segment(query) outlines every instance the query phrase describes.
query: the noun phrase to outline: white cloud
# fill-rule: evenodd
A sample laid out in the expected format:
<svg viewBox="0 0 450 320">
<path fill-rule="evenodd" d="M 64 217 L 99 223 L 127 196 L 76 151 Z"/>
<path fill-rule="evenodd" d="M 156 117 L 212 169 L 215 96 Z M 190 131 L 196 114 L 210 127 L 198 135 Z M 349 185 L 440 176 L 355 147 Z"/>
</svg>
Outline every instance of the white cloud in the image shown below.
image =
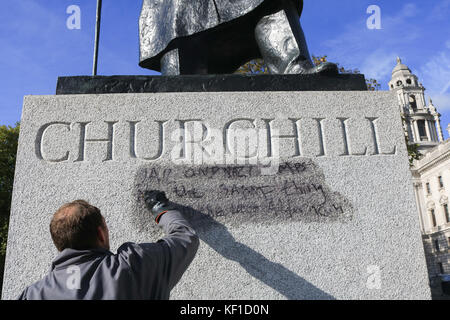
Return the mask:
<svg viewBox="0 0 450 320">
<path fill-rule="evenodd" d="M 437 21 L 441 20 L 446 19 L 450 16 L 450 0 L 441 0 L 440 2 L 436 4 L 434 8 L 431 11 L 428 17 L 429 22 L 430 21 Z"/>
<path fill-rule="evenodd" d="M 436 108 L 437 108 L 438 112 L 446 111 L 450 111 L 450 95 L 441 95 L 437 94 L 435 95 L 432 94 L 428 95 L 432 98 L 433 104 Z"/>
<path fill-rule="evenodd" d="M 329 57 L 330 62 L 335 60 L 347 68 L 359 68 L 362 72 L 366 72 L 371 77 L 378 77 L 378 80 L 382 81 L 381 77 L 389 75 L 395 65 L 395 61 L 398 52 L 407 51 L 399 48 L 410 48 L 411 44 L 417 42 L 424 33 L 422 27 L 408 22 L 419 13 L 418 7 L 412 3 L 406 3 L 400 11 L 395 14 L 390 16 L 382 12 L 382 30 L 371 30 L 367 29 L 365 21 L 366 17 L 360 19 L 349 23 L 345 31 L 339 36 L 333 39 L 326 40 L 322 44 Z M 408 24 L 408 28 L 404 27 Z"/>
<path fill-rule="evenodd" d="M 401 11 L 402 13 L 403 14 L 397 17 L 400 18 L 400 19 L 412 17 L 416 16 L 419 12 L 419 11 L 416 5 L 412 3 L 408 3 L 406 4 L 405 4 Z"/>
<path fill-rule="evenodd" d="M 392 70 L 395 64 L 394 58 L 398 55 L 394 52 L 390 51 L 380 48 L 369 55 L 365 58 L 361 65 L 361 71 L 367 78 L 382 79 L 391 75 Z"/>
<path fill-rule="evenodd" d="M 424 85 L 427 89 L 428 96 L 432 98 L 438 110 L 450 110 L 450 50 L 445 50 L 439 52 L 428 60 L 424 65 L 419 68 L 419 75 L 421 78 Z"/>
</svg>

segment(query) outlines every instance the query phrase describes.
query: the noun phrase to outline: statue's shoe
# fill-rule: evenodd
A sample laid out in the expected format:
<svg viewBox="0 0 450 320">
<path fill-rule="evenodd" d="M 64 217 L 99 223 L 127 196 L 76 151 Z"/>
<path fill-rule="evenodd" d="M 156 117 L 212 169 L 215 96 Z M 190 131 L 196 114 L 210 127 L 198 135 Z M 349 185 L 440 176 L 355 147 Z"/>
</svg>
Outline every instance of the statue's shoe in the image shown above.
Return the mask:
<svg viewBox="0 0 450 320">
<path fill-rule="evenodd" d="M 302 74 L 337 74 L 339 73 L 337 65 L 333 63 L 329 62 L 325 62 L 321 64 L 308 69 L 304 69 L 299 73 Z"/>
<path fill-rule="evenodd" d="M 339 73 L 337 65 L 333 63 L 329 62 L 325 62 L 320 64 L 321 65 L 314 66 L 311 61 L 306 60 L 304 61 L 294 61 L 290 64 L 288 66 L 282 73 L 287 74 L 330 74 L 334 75 Z"/>
</svg>

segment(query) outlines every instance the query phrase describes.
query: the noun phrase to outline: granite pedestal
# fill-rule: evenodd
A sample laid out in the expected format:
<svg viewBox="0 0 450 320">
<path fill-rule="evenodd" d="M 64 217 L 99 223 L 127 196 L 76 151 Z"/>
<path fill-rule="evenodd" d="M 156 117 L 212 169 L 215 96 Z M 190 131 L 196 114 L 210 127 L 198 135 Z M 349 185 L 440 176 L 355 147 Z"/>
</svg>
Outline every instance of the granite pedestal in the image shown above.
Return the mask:
<svg viewBox="0 0 450 320">
<path fill-rule="evenodd" d="M 112 252 L 125 241 L 143 242 L 155 241 L 163 235 L 146 213 L 142 201 L 142 191 L 149 188 L 163 189 L 192 222 L 202 240 L 197 256 L 171 295 L 171 299 L 430 299 L 428 280 L 402 125 L 395 94 L 388 92 L 347 91 L 300 92 L 204 92 L 37 96 L 25 96 L 21 125 L 3 291 L 3 299 L 14 299 L 25 287 L 45 275 L 57 253 L 49 235 L 49 222 L 55 210 L 69 200 L 84 199 L 100 208 L 109 226 Z"/>
</svg>

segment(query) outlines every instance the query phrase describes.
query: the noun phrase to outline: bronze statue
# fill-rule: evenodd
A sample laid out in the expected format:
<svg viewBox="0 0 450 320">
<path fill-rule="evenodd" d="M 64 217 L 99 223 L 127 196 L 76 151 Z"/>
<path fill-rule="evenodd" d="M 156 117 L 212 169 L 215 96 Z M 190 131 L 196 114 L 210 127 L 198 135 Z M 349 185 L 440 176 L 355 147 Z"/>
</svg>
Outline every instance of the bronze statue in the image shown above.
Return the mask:
<svg viewBox="0 0 450 320">
<path fill-rule="evenodd" d="M 303 0 L 144 0 L 140 20 L 140 67 L 159 71 L 164 75 L 207 74 L 227 74 L 235 72 L 241 65 L 253 59 L 263 58 L 271 74 L 338 73 L 337 65 L 326 62 L 316 67 L 312 62 L 301 25 L 299 20 L 303 9 Z"/>
</svg>

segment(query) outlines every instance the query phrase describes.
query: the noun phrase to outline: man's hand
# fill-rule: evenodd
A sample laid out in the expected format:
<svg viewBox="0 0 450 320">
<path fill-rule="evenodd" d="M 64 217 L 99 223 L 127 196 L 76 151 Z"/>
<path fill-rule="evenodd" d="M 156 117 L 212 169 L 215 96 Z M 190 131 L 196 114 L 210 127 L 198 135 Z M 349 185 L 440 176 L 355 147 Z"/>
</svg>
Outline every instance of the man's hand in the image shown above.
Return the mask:
<svg viewBox="0 0 450 320">
<path fill-rule="evenodd" d="M 166 212 L 172 208 L 169 205 L 169 201 L 166 196 L 164 192 L 157 190 L 150 190 L 144 192 L 144 201 L 147 207 L 152 213 L 156 223 L 158 224 L 161 217 Z"/>
</svg>

